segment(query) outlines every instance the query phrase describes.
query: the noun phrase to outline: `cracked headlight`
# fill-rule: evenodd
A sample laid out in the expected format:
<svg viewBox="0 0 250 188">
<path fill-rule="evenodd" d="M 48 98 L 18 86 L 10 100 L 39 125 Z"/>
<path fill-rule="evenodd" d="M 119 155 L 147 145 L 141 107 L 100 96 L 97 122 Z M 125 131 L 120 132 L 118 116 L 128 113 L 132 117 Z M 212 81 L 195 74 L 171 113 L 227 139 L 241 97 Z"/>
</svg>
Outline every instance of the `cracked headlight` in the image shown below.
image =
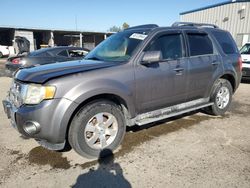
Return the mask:
<svg viewBox="0 0 250 188">
<path fill-rule="evenodd" d="M 42 101 L 48 99 L 53 99 L 55 94 L 56 88 L 55 86 L 44 86 L 36 84 L 28 84 L 27 86 L 26 84 L 22 94 L 23 96 L 23 103 L 26 104 L 38 104 Z"/>
</svg>

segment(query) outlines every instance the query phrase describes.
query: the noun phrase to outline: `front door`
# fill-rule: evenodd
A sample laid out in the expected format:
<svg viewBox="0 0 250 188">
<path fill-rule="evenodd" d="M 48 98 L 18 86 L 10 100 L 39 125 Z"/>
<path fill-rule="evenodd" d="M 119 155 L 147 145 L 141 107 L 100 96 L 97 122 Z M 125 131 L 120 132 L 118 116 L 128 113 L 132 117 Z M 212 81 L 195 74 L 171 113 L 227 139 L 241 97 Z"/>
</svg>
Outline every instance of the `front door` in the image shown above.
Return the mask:
<svg viewBox="0 0 250 188">
<path fill-rule="evenodd" d="M 143 65 L 138 63 L 135 69 L 136 85 L 136 100 L 138 109 L 137 110 L 141 113 L 150 111 L 174 105 L 175 104 L 181 103 L 186 101 L 187 77 L 187 64 L 184 51 L 183 38 L 182 34 L 177 32 L 173 32 L 169 33 L 164 33 L 156 35 L 152 41 L 148 44 L 144 50 L 144 52 L 149 51 L 162 51 L 162 60 L 158 62 L 147 65 Z"/>
</svg>

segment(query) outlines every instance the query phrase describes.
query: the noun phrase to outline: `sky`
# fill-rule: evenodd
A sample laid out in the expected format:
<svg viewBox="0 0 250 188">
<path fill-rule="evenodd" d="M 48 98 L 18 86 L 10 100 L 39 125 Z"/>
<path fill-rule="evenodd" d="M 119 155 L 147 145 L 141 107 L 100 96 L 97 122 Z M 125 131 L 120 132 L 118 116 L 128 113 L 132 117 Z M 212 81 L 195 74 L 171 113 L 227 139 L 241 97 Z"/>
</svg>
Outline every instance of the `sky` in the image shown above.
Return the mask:
<svg viewBox="0 0 250 188">
<path fill-rule="evenodd" d="M 93 31 L 106 31 L 111 27 L 115 25 L 120 27 L 125 21 L 131 26 L 153 23 L 162 26 L 166 26 L 170 25 L 174 22 L 179 20 L 179 13 L 190 10 L 226 1 L 227 0 L 184 0 L 180 1 L 172 0 L 125 0 L 121 1 L 117 0 L 92 0 L 90 1 L 82 0 L 6 0 L 1 0 L 0 7 L 0 26 L 8 26 L 27 27 L 53 29 L 61 29 Z"/>
</svg>

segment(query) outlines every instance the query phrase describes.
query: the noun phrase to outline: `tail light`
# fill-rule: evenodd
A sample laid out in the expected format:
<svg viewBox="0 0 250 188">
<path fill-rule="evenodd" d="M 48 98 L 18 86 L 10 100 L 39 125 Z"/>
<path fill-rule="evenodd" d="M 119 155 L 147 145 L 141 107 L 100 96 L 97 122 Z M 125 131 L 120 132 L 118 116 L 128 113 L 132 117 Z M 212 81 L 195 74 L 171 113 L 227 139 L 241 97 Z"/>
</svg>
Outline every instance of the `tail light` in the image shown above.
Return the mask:
<svg viewBox="0 0 250 188">
<path fill-rule="evenodd" d="M 15 64 L 20 64 L 20 58 L 16 58 L 12 60 L 12 63 Z"/>
<path fill-rule="evenodd" d="M 239 56 L 238 63 L 240 71 L 242 71 L 242 58 L 240 57 Z"/>
</svg>

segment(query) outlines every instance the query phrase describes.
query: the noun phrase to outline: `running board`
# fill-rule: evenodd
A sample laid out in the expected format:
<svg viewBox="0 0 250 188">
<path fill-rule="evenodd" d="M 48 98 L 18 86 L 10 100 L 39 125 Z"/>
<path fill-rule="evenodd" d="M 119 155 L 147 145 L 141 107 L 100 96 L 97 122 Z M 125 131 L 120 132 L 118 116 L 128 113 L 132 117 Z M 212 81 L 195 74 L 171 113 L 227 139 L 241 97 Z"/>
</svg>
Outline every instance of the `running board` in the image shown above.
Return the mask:
<svg viewBox="0 0 250 188">
<path fill-rule="evenodd" d="M 174 112 L 165 114 L 163 113 L 162 115 L 156 116 L 152 115 L 151 117 L 147 117 L 143 118 L 142 119 L 143 115 L 138 115 L 140 116 L 135 119 L 135 124 L 139 125 L 139 126 L 147 124 L 161 120 L 166 119 L 171 117 L 180 115 L 188 112 L 193 111 L 206 107 L 210 106 L 214 104 L 213 102 L 209 102 L 211 103 L 201 104 L 203 105 L 196 106 L 189 108 Z"/>
</svg>

